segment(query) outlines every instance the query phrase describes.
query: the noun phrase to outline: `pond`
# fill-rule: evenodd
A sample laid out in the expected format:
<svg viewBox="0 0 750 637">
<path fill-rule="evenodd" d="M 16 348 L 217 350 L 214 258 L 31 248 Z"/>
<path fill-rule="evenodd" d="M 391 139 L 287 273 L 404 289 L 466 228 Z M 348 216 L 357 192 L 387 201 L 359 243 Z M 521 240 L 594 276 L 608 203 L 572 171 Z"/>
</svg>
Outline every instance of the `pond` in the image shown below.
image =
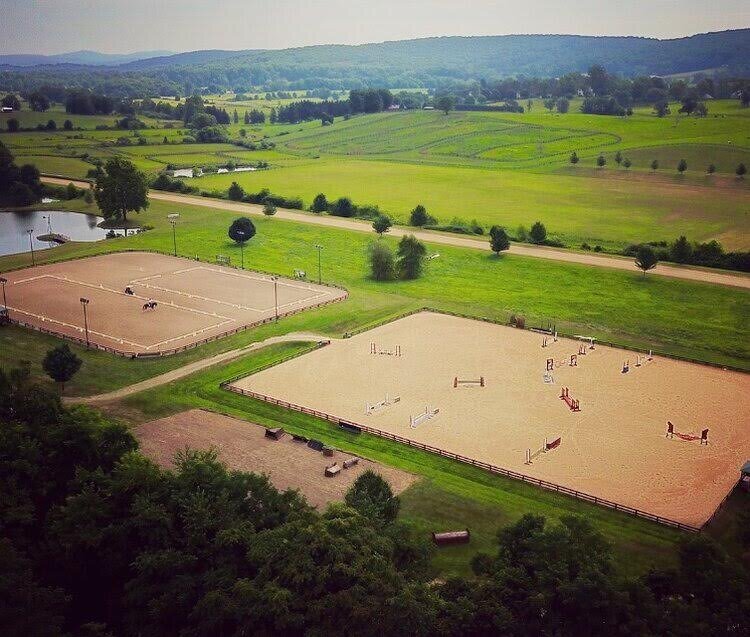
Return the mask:
<svg viewBox="0 0 750 637">
<path fill-rule="evenodd" d="M 37 237 L 51 232 L 64 235 L 74 241 L 97 241 L 105 238 L 109 231 L 96 226 L 103 219 L 94 215 L 63 211 L 48 211 L 28 211 L 0 212 L 0 255 L 12 254 L 30 251 L 28 230 L 32 229 L 32 241 L 34 250 L 55 247 L 58 243 L 46 241 L 40 241 Z M 115 230 L 118 234 L 122 235 L 124 230 Z M 127 234 L 135 233 L 135 229 L 130 229 Z"/>
</svg>

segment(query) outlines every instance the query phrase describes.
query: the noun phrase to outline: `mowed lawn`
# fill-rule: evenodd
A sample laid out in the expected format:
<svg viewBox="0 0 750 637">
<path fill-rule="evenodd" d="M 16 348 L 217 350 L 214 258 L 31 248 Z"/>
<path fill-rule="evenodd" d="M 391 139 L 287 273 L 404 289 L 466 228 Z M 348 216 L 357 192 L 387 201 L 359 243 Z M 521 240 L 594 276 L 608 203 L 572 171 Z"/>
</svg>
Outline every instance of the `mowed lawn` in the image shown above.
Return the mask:
<svg viewBox="0 0 750 637">
<path fill-rule="evenodd" d="M 318 268 L 315 244 L 322 244 L 323 281 L 339 284 L 351 291 L 349 300 L 318 310 L 305 312 L 260 330 L 251 330 L 174 357 L 150 361 L 134 361 L 91 353 L 83 370 L 68 387 L 72 394 L 86 394 L 123 386 L 215 352 L 233 348 L 285 331 L 315 331 L 335 336 L 426 306 L 506 322 L 511 313 L 525 315 L 529 326 L 553 322 L 561 332 L 590 334 L 616 343 L 750 369 L 750 342 L 745 338 L 750 318 L 750 293 L 740 289 L 681 281 L 651 275 L 644 277 L 634 268 L 632 273 L 509 255 L 497 258 L 483 251 L 430 245 L 427 250 L 441 255 L 429 262 L 424 276 L 416 281 L 373 282 L 367 275 L 367 249 L 376 236 L 255 216 L 257 233 L 245 250 L 245 266 L 288 276 L 300 268 L 314 278 Z M 239 248 L 225 235 L 235 213 L 201 207 L 179 206 L 180 220 L 177 229 L 178 253 L 213 261 L 217 254 L 230 255 L 234 264 L 240 261 Z M 172 234 L 166 215 L 175 211 L 175 204 L 153 201 L 148 210 L 135 218 L 156 228 L 140 235 L 90 244 L 71 244 L 37 253 L 38 262 L 124 249 L 153 249 L 172 252 Z M 41 375 L 40 361 L 52 341 L 26 331 L 22 345 L 11 335 L 0 350 L 0 364 L 7 366 L 27 359 Z M 28 254 L 0 257 L 0 271 L 29 265 Z M 385 237 L 381 240 L 395 247 L 395 240 Z M 101 373 L 110 365 L 111 373 Z"/>
</svg>

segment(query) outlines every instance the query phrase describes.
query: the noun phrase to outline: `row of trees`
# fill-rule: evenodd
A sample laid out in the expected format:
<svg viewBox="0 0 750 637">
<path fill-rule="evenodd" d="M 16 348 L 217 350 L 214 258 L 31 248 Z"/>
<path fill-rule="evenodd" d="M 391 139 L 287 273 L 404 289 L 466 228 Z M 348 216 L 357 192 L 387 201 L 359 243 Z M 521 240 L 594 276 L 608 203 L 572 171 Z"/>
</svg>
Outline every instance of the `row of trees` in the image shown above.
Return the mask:
<svg viewBox="0 0 750 637">
<path fill-rule="evenodd" d="M 27 368 L 0 371 L 0 619 L 6 636 L 125 635 L 196 637 L 223 635 L 260 635 L 293 637 L 346 631 L 363 636 L 447 637 L 451 635 L 503 635 L 519 637 L 625 634 L 636 637 L 747 634 L 750 630 L 750 582 L 747 572 L 704 534 L 683 538 L 673 567 L 652 569 L 640 577 L 623 575 L 616 567 L 611 546 L 587 519 L 565 515 L 553 522 L 529 513 L 498 532 L 494 552 L 476 554 L 471 563 L 473 576 L 433 579 L 428 542 L 399 520 L 400 501 L 383 479 L 370 471 L 360 476 L 341 502 L 318 513 L 297 491 L 278 492 L 265 476 L 227 470 L 213 451 L 182 450 L 175 456 L 174 470 L 163 469 L 142 455 L 128 428 L 84 407 L 65 408 L 56 396 L 33 382 Z"/>
<path fill-rule="evenodd" d="M 0 141 L 0 205 L 11 206 L 29 206 L 41 200 L 43 189 L 38 169 L 33 164 L 25 164 L 19 167 L 15 163 L 14 157 L 8 148 Z"/>
</svg>

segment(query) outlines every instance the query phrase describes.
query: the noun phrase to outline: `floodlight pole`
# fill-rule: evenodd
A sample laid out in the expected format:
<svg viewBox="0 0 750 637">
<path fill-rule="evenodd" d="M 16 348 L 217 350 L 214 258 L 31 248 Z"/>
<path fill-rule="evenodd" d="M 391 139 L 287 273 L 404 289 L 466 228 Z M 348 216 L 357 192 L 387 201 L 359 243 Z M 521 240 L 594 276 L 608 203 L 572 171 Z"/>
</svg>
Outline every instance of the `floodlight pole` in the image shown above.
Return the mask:
<svg viewBox="0 0 750 637">
<path fill-rule="evenodd" d="M 35 266 L 35 260 L 32 237 L 33 229 L 27 229 L 26 232 L 28 234 L 29 238 L 30 250 L 31 252 L 32 266 Z"/>
<path fill-rule="evenodd" d="M 6 288 L 7 279 L 3 277 L 0 277 L 0 285 L 2 285 L 3 297 L 3 307 L 7 310 Z"/>
<path fill-rule="evenodd" d="M 319 244 L 316 244 L 315 247 L 318 251 L 318 282 L 320 285 L 322 280 L 321 275 L 321 254 L 323 246 Z"/>
<path fill-rule="evenodd" d="M 244 269 L 244 239 L 241 243 L 240 241 L 241 257 L 241 269 Z"/>
<path fill-rule="evenodd" d="M 279 318 L 278 307 L 278 293 L 277 288 L 278 276 L 271 276 L 272 280 L 274 284 L 274 292 L 275 314 L 275 320 L 277 323 Z"/>
<path fill-rule="evenodd" d="M 174 256 L 177 256 L 176 235 L 176 224 L 179 217 L 179 213 L 172 213 L 168 215 L 168 219 L 172 226 L 173 232 L 173 238 Z"/>
<path fill-rule="evenodd" d="M 81 297 L 80 300 L 83 310 L 85 330 L 86 346 L 88 349 L 90 345 L 89 334 L 87 319 L 87 306 L 89 302 L 88 298 Z"/>
</svg>

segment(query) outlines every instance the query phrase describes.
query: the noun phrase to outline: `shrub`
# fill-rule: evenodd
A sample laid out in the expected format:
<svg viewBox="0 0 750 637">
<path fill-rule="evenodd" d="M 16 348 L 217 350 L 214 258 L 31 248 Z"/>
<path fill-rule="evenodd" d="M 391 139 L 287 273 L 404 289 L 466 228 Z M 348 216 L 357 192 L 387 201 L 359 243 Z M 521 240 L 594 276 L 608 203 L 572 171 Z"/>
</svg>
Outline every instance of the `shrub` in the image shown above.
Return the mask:
<svg viewBox="0 0 750 637">
<path fill-rule="evenodd" d="M 542 244 L 546 240 L 547 232 L 545 226 L 539 220 L 533 224 L 529 233 L 529 237 L 532 242 L 536 244 Z"/>
<path fill-rule="evenodd" d="M 396 270 L 395 255 L 387 243 L 380 241 L 371 243 L 368 255 L 369 260 L 371 275 L 374 280 L 379 281 L 391 280 L 395 278 Z"/>
<path fill-rule="evenodd" d="M 426 247 L 412 235 L 406 235 L 400 241 L 398 247 L 398 270 L 402 278 L 407 279 L 416 279 L 421 275 L 426 251 Z"/>
<path fill-rule="evenodd" d="M 419 227 L 427 225 L 430 221 L 429 216 L 426 209 L 423 205 L 419 204 L 411 211 L 409 221 L 409 225 Z"/>
<path fill-rule="evenodd" d="M 230 200 L 237 201 L 242 201 L 245 194 L 243 188 L 236 182 L 232 182 L 227 192 L 227 195 Z"/>
<path fill-rule="evenodd" d="M 331 214 L 341 217 L 355 217 L 355 209 L 352 200 L 347 197 L 340 197 L 333 205 L 331 209 Z"/>
<path fill-rule="evenodd" d="M 328 211 L 329 205 L 326 197 L 323 193 L 319 193 L 314 199 L 311 207 L 311 211 L 317 213 L 322 213 Z"/>
</svg>

